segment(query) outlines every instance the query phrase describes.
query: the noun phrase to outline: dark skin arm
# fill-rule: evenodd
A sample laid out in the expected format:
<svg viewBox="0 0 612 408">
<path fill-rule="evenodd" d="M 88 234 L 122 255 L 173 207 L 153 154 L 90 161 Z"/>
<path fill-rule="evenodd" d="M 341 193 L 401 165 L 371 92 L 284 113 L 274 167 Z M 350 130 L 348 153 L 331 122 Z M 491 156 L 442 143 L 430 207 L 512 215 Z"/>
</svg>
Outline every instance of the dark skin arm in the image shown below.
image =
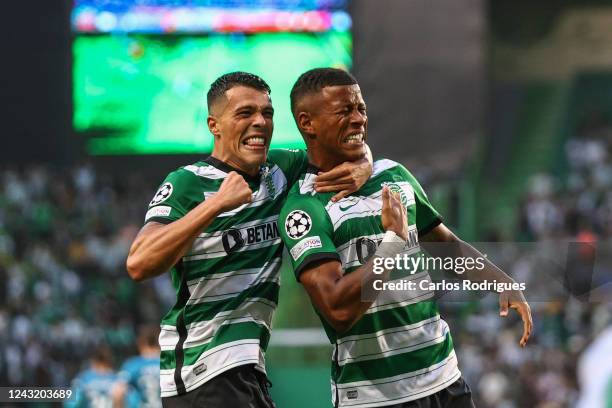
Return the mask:
<svg viewBox="0 0 612 408">
<path fill-rule="evenodd" d="M 494 280 L 504 283 L 512 283 L 515 281 L 489 260 L 478 250 L 458 237 L 449 229 L 444 224 L 440 224 L 427 234 L 420 238 L 421 243 L 423 248 L 433 256 L 440 257 L 465 257 L 474 259 L 479 257 L 483 258 L 485 267 L 481 270 L 475 268 L 466 270 L 462 277 L 468 280 L 477 282 L 486 280 L 490 281 Z M 521 347 L 525 346 L 531 334 L 533 327 L 533 323 L 529 305 L 521 291 L 506 291 L 499 294 L 500 316 L 505 317 L 508 315 L 508 308 L 515 309 L 519 314 L 523 322 L 523 334 L 519 342 Z M 436 245 L 432 243 L 446 243 L 449 245 Z"/>
<path fill-rule="evenodd" d="M 336 260 L 323 260 L 310 265 L 300 274 L 300 281 L 308 293 L 313 304 L 335 330 L 339 333 L 343 333 L 349 330 L 363 315 L 373 302 L 362 302 L 362 287 L 370 287 L 375 280 L 387 280 L 390 270 L 385 269 L 382 274 L 373 274 L 374 256 L 368 262 L 349 274 L 344 275 L 340 262 Z M 382 220 L 384 231 L 393 231 L 405 241 L 408 233 L 406 211 L 398 195 L 390 193 L 387 187 L 383 187 L 383 207 Z"/>
</svg>

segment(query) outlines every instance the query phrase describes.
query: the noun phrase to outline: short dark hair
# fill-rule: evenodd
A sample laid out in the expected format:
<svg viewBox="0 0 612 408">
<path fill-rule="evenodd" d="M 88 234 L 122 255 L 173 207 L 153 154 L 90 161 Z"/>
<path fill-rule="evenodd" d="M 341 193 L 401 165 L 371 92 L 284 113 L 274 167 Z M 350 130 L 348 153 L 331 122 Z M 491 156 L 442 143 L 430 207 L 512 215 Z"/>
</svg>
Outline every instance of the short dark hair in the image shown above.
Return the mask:
<svg viewBox="0 0 612 408">
<path fill-rule="evenodd" d="M 139 345 L 151 347 L 158 347 L 158 339 L 160 330 L 158 326 L 154 325 L 144 325 L 139 328 L 138 337 L 138 341 Z"/>
<path fill-rule="evenodd" d="M 111 367 L 113 366 L 113 356 L 112 352 L 108 346 L 104 344 L 99 344 L 93 348 L 90 352 L 91 360 L 104 365 Z"/>
<path fill-rule="evenodd" d="M 295 116 L 295 108 L 299 100 L 309 93 L 319 92 L 323 88 L 331 86 L 339 86 L 354 85 L 358 83 L 356 79 L 348 72 L 342 69 L 330 68 L 316 68 L 305 72 L 299 77 L 293 86 L 290 95 L 291 111 Z"/>
<path fill-rule="evenodd" d="M 250 73 L 239 71 L 223 74 L 212 83 L 207 94 L 207 102 L 208 110 L 210 111 L 212 105 L 219 97 L 224 96 L 227 91 L 236 86 L 243 86 L 250 87 L 263 92 L 271 93 L 271 90 L 269 86 L 263 79 L 256 75 Z"/>
</svg>

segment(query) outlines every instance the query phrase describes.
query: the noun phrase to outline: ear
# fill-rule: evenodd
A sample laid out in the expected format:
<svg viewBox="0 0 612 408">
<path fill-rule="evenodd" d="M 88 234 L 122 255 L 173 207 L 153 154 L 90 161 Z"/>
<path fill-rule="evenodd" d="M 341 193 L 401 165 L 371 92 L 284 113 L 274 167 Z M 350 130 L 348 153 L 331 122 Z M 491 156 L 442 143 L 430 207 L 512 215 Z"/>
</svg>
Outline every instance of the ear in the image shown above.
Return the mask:
<svg viewBox="0 0 612 408">
<path fill-rule="evenodd" d="M 309 138 L 314 139 L 316 134 L 315 132 L 315 128 L 312 117 L 311 117 L 310 113 L 302 111 L 297 113 L 297 117 L 296 121 L 299 129 L 302 133 L 308 136 Z"/>
<path fill-rule="evenodd" d="M 207 118 L 207 122 L 209 130 L 214 137 L 220 137 L 220 133 L 219 124 L 215 117 L 209 115 Z"/>
</svg>

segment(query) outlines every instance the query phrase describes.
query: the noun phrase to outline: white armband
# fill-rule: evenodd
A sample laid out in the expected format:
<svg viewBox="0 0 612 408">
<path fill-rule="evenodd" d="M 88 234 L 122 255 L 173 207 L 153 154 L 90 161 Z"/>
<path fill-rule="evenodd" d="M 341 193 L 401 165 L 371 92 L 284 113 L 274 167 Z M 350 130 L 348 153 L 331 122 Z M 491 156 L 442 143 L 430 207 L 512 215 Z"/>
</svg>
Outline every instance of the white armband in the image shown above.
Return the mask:
<svg viewBox="0 0 612 408">
<path fill-rule="evenodd" d="M 375 256 L 386 258 L 392 258 L 401 252 L 405 248 L 406 244 L 406 240 L 398 236 L 395 232 L 391 231 L 386 231 L 382 241 L 378 247 L 377 251 L 375 252 Z"/>
</svg>

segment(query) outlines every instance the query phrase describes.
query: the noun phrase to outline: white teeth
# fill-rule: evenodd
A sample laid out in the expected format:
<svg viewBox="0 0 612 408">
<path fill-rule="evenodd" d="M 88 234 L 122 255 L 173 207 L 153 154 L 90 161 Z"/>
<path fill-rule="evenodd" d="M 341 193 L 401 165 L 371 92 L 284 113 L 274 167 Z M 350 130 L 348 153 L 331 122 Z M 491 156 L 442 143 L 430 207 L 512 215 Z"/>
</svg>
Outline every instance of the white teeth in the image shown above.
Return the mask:
<svg viewBox="0 0 612 408">
<path fill-rule="evenodd" d="M 260 137 L 254 137 L 246 140 L 245 143 L 248 145 L 261 145 L 265 143 L 265 139 Z"/>
<path fill-rule="evenodd" d="M 353 144 L 361 143 L 363 140 L 363 134 L 354 134 L 356 135 L 351 135 L 346 137 L 345 140 L 346 143 Z"/>
</svg>

